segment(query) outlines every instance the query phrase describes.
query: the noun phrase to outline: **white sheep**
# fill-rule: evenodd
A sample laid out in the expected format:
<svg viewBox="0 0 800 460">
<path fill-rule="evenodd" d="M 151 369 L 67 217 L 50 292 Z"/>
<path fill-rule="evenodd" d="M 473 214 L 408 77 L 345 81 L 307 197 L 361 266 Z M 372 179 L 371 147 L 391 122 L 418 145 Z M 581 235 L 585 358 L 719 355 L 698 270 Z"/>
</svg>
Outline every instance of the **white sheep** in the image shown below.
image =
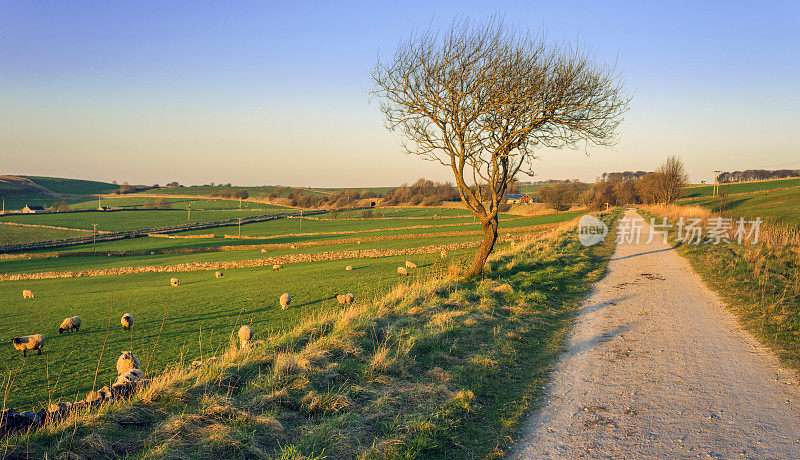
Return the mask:
<svg viewBox="0 0 800 460">
<path fill-rule="evenodd" d="M 291 249 L 296 249 L 299 247 L 295 244 L 293 244 L 289 247 L 291 247 Z"/>
<path fill-rule="evenodd" d="M 137 381 L 143 378 L 143 373 L 140 369 L 136 368 L 132 368 L 119 375 L 112 384 L 112 388 L 129 384 L 133 385 Z"/>
<path fill-rule="evenodd" d="M 129 313 L 125 313 L 121 318 L 121 324 L 125 330 L 130 330 L 133 325 L 133 321 L 132 317 Z"/>
<path fill-rule="evenodd" d="M 131 369 L 140 369 L 140 363 L 137 357 L 130 351 L 123 351 L 117 361 L 116 367 L 119 375 L 123 374 L 127 371 Z"/>
<path fill-rule="evenodd" d="M 279 264 L 274 264 L 272 267 L 273 270 L 275 271 L 279 270 L 283 268 L 283 266 Z"/>
<path fill-rule="evenodd" d="M 267 251 L 267 250 L 262 248 L 261 251 L 261 253 L 266 253 Z"/>
<path fill-rule="evenodd" d="M 353 269 L 353 267 L 352 266 L 348 266 L 344 269 L 347 271 L 352 271 Z"/>
<path fill-rule="evenodd" d="M 39 334 L 30 335 L 12 338 L 12 343 L 15 349 L 23 351 L 23 356 L 26 356 L 28 350 L 36 350 L 38 351 L 37 355 L 41 355 L 42 348 L 45 341 L 44 335 Z"/>
<path fill-rule="evenodd" d="M 240 342 L 240 346 L 242 349 L 247 348 L 249 344 L 252 340 L 254 336 L 253 330 L 247 325 L 243 325 L 238 332 L 238 337 Z"/>
<path fill-rule="evenodd" d="M 31 290 L 23 290 L 22 294 L 23 296 L 23 298 L 35 298 L 35 296 Z"/>
<path fill-rule="evenodd" d="M 346 295 L 342 294 L 336 294 L 335 297 L 339 304 L 343 305 L 347 303 L 346 301 L 347 299 Z"/>
<path fill-rule="evenodd" d="M 446 249 L 442 249 L 440 252 L 440 257 L 441 259 L 445 259 L 448 257 L 448 253 Z"/>
<path fill-rule="evenodd" d="M 215 274 L 215 278 L 217 278 L 218 279 L 223 277 L 225 275 L 220 271 L 216 271 Z"/>
<path fill-rule="evenodd" d="M 72 316 L 74 317 L 67 318 L 63 320 L 59 328 L 59 334 L 61 334 L 65 331 L 70 331 L 73 329 L 78 332 L 82 322 L 80 316 Z"/>
<path fill-rule="evenodd" d="M 346 294 L 345 295 L 346 299 L 346 303 L 351 304 L 349 303 L 353 303 L 355 298 L 353 293 L 348 293 Z"/>
<path fill-rule="evenodd" d="M 291 295 L 288 293 L 284 293 L 280 298 L 280 302 L 281 308 L 285 310 L 290 304 L 291 302 Z"/>
<path fill-rule="evenodd" d="M 180 281 L 176 278 L 171 278 L 170 281 L 170 285 L 174 287 L 180 285 Z"/>
<path fill-rule="evenodd" d="M 405 262 L 405 267 L 410 270 L 411 269 L 416 269 L 417 267 L 417 265 L 415 263 L 408 261 Z"/>
<path fill-rule="evenodd" d="M 408 274 L 408 270 L 404 267 L 398 267 L 397 270 L 397 274 L 400 275 L 407 276 Z"/>
</svg>

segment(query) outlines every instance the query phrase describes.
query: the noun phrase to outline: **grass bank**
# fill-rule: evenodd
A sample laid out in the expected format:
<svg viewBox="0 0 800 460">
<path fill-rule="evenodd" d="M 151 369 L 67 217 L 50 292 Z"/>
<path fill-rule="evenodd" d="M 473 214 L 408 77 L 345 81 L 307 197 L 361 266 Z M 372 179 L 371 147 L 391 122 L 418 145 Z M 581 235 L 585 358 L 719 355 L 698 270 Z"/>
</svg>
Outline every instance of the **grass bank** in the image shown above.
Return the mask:
<svg viewBox="0 0 800 460">
<path fill-rule="evenodd" d="M 496 254 L 489 260 L 485 279 L 465 282 L 446 276 L 398 284 L 389 294 L 359 302 L 345 309 L 321 311 L 289 332 L 263 337 L 263 346 L 238 351 L 234 344 L 216 360 L 199 367 L 188 367 L 178 361 L 148 388 L 130 399 L 88 414 L 82 414 L 29 435 L 6 438 L 5 456 L 38 458 L 68 451 L 81 457 L 108 458 L 123 456 L 134 458 L 501 458 L 524 416 L 537 402 L 552 364 L 561 350 L 575 311 L 593 283 L 603 275 L 614 241 L 587 249 L 578 243 L 573 224 L 532 238 L 523 245 Z"/>
<path fill-rule="evenodd" d="M 753 244 L 749 241 L 738 244 L 731 237 L 732 243 L 711 244 L 705 241 L 700 244 L 681 244 L 677 250 L 687 258 L 706 283 L 725 299 L 732 310 L 739 318 L 744 327 L 773 349 L 784 362 L 795 369 L 800 370 L 800 228 L 785 225 L 766 223 L 760 228 L 759 243 Z M 704 228 L 709 228 L 708 219 L 716 216 L 708 210 L 698 206 L 644 207 L 643 217 L 667 217 L 673 224 L 679 219 L 698 218 L 704 221 Z M 674 226 L 669 241 L 674 243 L 676 234 Z"/>
</svg>

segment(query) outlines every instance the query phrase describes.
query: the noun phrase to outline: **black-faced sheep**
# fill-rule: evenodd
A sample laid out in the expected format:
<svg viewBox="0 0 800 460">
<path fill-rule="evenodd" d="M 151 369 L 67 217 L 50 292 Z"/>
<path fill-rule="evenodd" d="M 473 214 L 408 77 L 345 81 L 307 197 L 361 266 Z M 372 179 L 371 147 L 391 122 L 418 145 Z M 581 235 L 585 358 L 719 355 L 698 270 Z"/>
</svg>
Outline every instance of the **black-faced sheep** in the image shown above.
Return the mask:
<svg viewBox="0 0 800 460">
<path fill-rule="evenodd" d="M 35 296 L 31 290 L 23 290 L 22 294 L 23 296 L 23 298 L 35 298 Z"/>
<path fill-rule="evenodd" d="M 283 268 L 283 266 L 279 264 L 274 264 L 272 267 L 273 270 L 275 271 L 279 270 Z"/>
<path fill-rule="evenodd" d="M 116 367 L 119 375 L 123 374 L 127 371 L 131 369 L 140 369 L 140 363 L 137 357 L 130 351 L 123 351 L 117 361 Z"/>
<path fill-rule="evenodd" d="M 78 316 L 72 316 L 74 317 L 67 318 L 63 320 L 58 330 L 59 334 L 61 334 L 66 331 L 69 332 L 74 329 L 77 333 L 79 331 L 81 324 L 81 318 Z"/>
<path fill-rule="evenodd" d="M 121 318 L 121 324 L 125 330 L 130 330 L 133 325 L 133 321 L 132 317 L 129 313 L 125 313 Z"/>
<path fill-rule="evenodd" d="M 218 279 L 223 277 L 225 275 L 220 271 L 216 271 L 215 274 L 215 278 L 217 278 Z"/>
<path fill-rule="evenodd" d="M 240 343 L 241 349 L 247 348 L 252 341 L 254 334 L 252 329 L 246 325 L 242 325 L 238 332 L 238 336 Z"/>
<path fill-rule="evenodd" d="M 170 285 L 174 287 L 180 285 L 180 281 L 176 278 L 171 278 L 170 281 Z"/>
<path fill-rule="evenodd" d="M 23 351 L 23 356 L 26 356 L 28 350 L 37 350 L 37 355 L 41 355 L 42 349 L 45 339 L 43 335 L 39 334 L 35 334 L 31 335 L 12 338 L 12 343 L 15 349 Z"/>
<path fill-rule="evenodd" d="M 280 304 L 282 309 L 287 309 L 291 302 L 291 295 L 288 293 L 284 293 L 280 298 Z"/>
</svg>

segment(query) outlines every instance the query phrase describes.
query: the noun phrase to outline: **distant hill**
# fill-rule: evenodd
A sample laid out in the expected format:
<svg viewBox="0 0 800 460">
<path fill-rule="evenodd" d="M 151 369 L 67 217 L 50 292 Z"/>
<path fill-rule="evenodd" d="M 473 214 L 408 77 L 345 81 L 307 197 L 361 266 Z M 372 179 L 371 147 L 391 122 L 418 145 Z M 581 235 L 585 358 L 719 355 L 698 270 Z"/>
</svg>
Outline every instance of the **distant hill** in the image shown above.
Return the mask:
<svg viewBox="0 0 800 460">
<path fill-rule="evenodd" d="M 112 192 L 120 187 L 116 185 L 103 182 L 73 179 L 31 176 L 0 175 L 0 199 L 5 201 L 5 210 L 18 209 L 28 205 L 50 206 L 56 201 L 64 199 L 68 201 L 75 200 L 88 195 Z"/>
</svg>

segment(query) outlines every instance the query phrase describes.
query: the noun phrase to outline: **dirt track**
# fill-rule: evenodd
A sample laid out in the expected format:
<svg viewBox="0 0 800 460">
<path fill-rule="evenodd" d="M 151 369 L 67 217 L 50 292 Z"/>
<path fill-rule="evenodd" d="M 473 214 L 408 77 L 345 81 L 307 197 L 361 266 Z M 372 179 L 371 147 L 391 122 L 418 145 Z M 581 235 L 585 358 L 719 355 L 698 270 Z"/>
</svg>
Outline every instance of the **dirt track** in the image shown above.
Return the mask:
<svg viewBox="0 0 800 460">
<path fill-rule="evenodd" d="M 554 371 L 542 409 L 531 415 L 510 458 L 800 458 L 800 391 L 795 373 L 781 367 L 776 357 L 742 329 L 717 296 L 706 287 L 687 262 L 658 237 L 647 246 L 648 228 L 646 224 L 640 244 L 618 244 L 610 264 L 608 276 L 599 282 L 578 317 L 566 350 Z M 636 214 L 628 210 L 629 219 Z"/>
</svg>

